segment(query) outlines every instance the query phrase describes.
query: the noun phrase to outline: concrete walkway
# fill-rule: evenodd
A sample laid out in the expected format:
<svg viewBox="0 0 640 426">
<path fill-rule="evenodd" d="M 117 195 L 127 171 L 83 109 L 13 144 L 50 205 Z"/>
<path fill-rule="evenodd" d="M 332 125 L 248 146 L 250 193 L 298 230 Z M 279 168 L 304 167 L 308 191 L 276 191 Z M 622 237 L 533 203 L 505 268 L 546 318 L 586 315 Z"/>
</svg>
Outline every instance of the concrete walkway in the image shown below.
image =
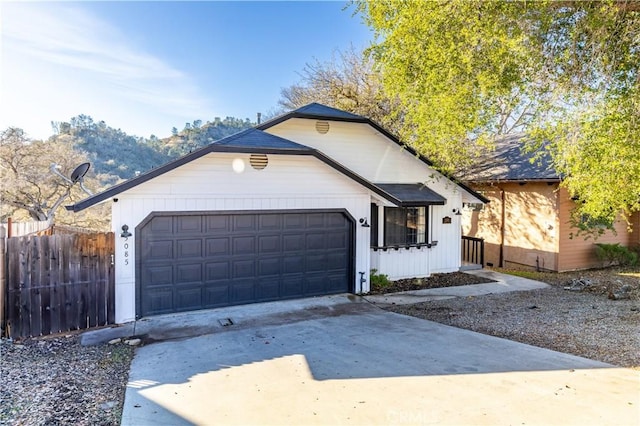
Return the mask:
<svg viewBox="0 0 640 426">
<path fill-rule="evenodd" d="M 465 273 L 493 280 L 497 282 L 470 285 L 417 290 L 380 295 L 368 295 L 362 296 L 368 301 L 381 307 L 396 305 L 414 304 L 429 301 L 449 299 L 459 297 L 479 296 L 490 294 L 539 289 L 549 287 L 548 284 L 533 280 L 487 270 L 470 270 Z"/>
</svg>

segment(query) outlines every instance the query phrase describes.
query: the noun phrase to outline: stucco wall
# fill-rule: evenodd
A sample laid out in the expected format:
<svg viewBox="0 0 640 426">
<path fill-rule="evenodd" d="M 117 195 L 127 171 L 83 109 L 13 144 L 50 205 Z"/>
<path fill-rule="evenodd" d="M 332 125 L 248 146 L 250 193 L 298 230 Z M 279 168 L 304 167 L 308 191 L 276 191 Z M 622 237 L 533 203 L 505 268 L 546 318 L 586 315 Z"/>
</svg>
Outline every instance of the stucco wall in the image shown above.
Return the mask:
<svg viewBox="0 0 640 426">
<path fill-rule="evenodd" d="M 577 229 L 570 227 L 570 211 L 575 205 L 565 190 L 556 183 L 550 185 L 544 182 L 521 184 L 515 183 L 503 183 L 490 186 L 474 186 L 475 190 L 479 190 L 491 201 L 481 212 L 463 211 L 463 235 L 485 238 L 485 264 L 500 266 L 500 248 L 502 232 L 502 209 L 504 204 L 505 212 L 504 243 L 504 267 L 523 267 L 538 268 L 542 270 L 563 271 L 591 268 L 601 266 L 595 255 L 595 242 L 618 243 L 624 246 L 632 246 L 638 244 L 640 221 L 639 213 L 632 215 L 633 232 L 628 232 L 626 220 L 618 219 L 615 224 L 617 234 L 608 231 L 596 240 L 577 235 Z"/>
<path fill-rule="evenodd" d="M 557 270 L 557 260 L 559 223 L 556 213 L 558 203 L 557 184 L 533 183 L 521 185 L 517 183 L 506 183 L 489 186 L 477 186 L 473 189 L 480 190 L 490 201 L 481 212 L 463 211 L 463 235 L 485 238 L 485 263 L 500 267 L 500 247 L 503 243 L 503 263 L 505 267 L 530 267 L 548 270 Z M 505 220 L 503 229 L 502 225 L 503 207 Z"/>
<path fill-rule="evenodd" d="M 636 233 L 629 231 L 626 221 L 619 217 L 614 224 L 616 232 L 607 231 L 596 239 L 592 238 L 585 239 L 584 236 L 577 234 L 577 229 L 571 227 L 570 218 L 570 213 L 575 205 L 564 188 L 560 189 L 560 213 L 561 237 L 559 243 L 560 247 L 559 266 L 559 271 L 564 271 L 597 267 L 602 266 L 601 262 L 596 258 L 595 243 L 619 243 L 620 245 L 629 247 L 637 244 Z M 637 214 L 632 217 L 636 224 L 635 228 L 638 229 L 638 216 Z"/>
</svg>

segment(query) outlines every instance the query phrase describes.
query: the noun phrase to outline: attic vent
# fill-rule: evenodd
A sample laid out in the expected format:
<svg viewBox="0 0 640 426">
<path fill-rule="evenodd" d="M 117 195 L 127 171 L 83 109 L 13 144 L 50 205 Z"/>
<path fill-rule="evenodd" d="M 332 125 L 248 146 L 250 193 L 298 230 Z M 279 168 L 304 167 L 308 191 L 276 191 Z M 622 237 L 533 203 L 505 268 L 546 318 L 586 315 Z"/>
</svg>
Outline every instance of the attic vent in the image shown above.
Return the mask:
<svg viewBox="0 0 640 426">
<path fill-rule="evenodd" d="M 318 133 L 322 134 L 326 134 L 329 130 L 330 126 L 328 122 L 326 121 L 317 121 L 315 126 Z"/>
<path fill-rule="evenodd" d="M 257 170 L 261 170 L 265 169 L 268 163 L 268 159 L 266 154 L 251 154 L 251 155 L 249 160 L 251 167 Z"/>
</svg>

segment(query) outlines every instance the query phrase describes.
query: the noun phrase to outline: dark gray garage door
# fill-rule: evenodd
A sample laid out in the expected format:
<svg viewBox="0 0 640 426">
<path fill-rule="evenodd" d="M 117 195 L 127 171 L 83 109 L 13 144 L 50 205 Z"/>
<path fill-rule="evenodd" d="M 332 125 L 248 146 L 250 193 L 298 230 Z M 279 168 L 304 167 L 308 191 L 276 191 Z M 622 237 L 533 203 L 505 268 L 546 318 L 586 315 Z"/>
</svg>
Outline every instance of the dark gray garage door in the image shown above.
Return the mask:
<svg viewBox="0 0 640 426">
<path fill-rule="evenodd" d="M 342 211 L 268 212 L 152 215 L 137 228 L 137 316 L 142 316 L 267 301 L 349 292 L 352 275 L 352 245 L 353 223 Z"/>
</svg>

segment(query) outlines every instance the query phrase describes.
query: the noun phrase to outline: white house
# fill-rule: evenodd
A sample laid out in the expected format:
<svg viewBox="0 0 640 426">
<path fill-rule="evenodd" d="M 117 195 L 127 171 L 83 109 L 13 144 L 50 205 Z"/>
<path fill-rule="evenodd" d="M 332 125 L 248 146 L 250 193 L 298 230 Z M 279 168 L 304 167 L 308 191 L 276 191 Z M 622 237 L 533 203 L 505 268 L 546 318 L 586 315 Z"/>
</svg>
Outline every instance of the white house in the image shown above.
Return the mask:
<svg viewBox="0 0 640 426">
<path fill-rule="evenodd" d="M 459 213 L 463 203 L 485 203 L 485 197 L 435 171 L 428 162 L 369 119 L 318 104 L 310 104 L 253 128 L 225 138 L 66 208 L 77 212 L 100 202 L 112 203 L 112 227 L 116 235 L 116 321 L 121 323 L 152 315 L 241 304 L 340 293 L 368 293 L 371 268 L 394 279 L 428 276 L 433 273 L 458 271 L 461 263 L 461 226 Z"/>
</svg>

